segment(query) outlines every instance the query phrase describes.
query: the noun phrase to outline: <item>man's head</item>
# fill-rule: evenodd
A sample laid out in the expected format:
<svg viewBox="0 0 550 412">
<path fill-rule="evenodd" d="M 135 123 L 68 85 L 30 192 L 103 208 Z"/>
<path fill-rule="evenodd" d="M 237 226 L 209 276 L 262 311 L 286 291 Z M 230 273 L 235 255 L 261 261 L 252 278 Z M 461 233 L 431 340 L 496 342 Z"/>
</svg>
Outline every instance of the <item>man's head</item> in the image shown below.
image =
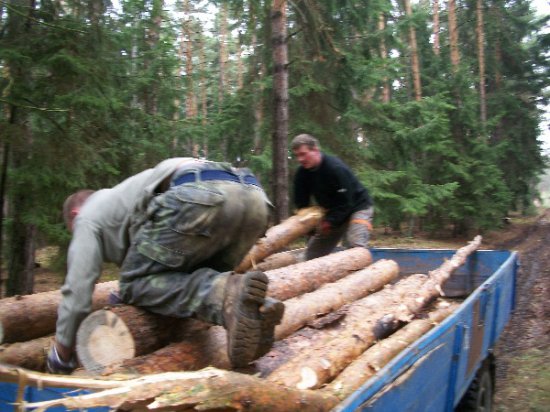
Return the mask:
<svg viewBox="0 0 550 412">
<path fill-rule="evenodd" d="M 314 137 L 308 134 L 299 134 L 291 141 L 291 148 L 296 159 L 305 169 L 311 169 L 316 167 L 322 162 L 322 156 L 318 140 Z"/>
<path fill-rule="evenodd" d="M 67 197 L 63 205 L 63 218 L 66 226 L 71 233 L 73 229 L 73 224 L 74 220 L 80 211 L 80 209 L 85 202 L 94 192 L 93 190 L 86 189 L 84 190 L 80 190 Z"/>
</svg>

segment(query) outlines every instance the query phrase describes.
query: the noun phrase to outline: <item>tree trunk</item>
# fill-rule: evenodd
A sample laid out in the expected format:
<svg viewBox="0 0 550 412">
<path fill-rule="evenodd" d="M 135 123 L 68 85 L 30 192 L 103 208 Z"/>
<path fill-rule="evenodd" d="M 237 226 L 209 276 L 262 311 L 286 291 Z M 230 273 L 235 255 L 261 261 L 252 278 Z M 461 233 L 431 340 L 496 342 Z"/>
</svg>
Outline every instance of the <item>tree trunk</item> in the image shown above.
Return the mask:
<svg viewBox="0 0 550 412">
<path fill-rule="evenodd" d="M 460 58 L 458 44 L 458 33 L 456 13 L 456 0 L 448 0 L 448 18 L 449 32 L 450 54 L 452 69 L 455 74 L 458 70 L 460 62 Z"/>
<path fill-rule="evenodd" d="M 379 49 L 380 51 L 380 56 L 383 62 L 384 70 L 387 71 L 388 69 L 387 52 L 387 48 L 385 40 L 385 36 L 384 32 L 386 28 L 386 17 L 384 13 L 380 13 L 378 21 L 378 31 L 382 32 Z M 383 77 L 382 103 L 389 103 L 391 98 L 390 91 L 390 86 L 387 74 Z"/>
<path fill-rule="evenodd" d="M 268 380 L 291 387 L 302 389 L 311 389 L 319 387 L 337 375 L 365 350 L 375 342 L 397 329 L 401 322 L 410 322 L 415 315 L 440 294 L 442 285 L 456 269 L 466 261 L 467 256 L 475 251 L 480 243 L 482 237 L 478 236 L 469 245 L 460 249 L 448 260 L 428 275 L 413 275 L 380 292 L 366 297 L 348 306 L 344 322 L 340 328 L 332 327 L 325 335 L 316 339 L 310 347 L 301 351 L 299 355 L 277 369 L 267 377 Z"/>
<path fill-rule="evenodd" d="M 55 331 L 55 326 L 57 318 L 57 309 L 61 299 L 61 294 L 58 289 L 57 291 L 45 292 L 35 294 L 2 299 L 0 301 L 0 343 L 21 342 L 45 336 L 51 334 Z M 108 304 L 108 298 L 111 290 L 118 290 L 118 281 L 113 281 L 96 284 L 92 300 L 92 310 L 96 310 Z"/>
<path fill-rule="evenodd" d="M 183 8 L 186 18 L 186 20 L 183 25 L 183 32 L 185 37 L 182 41 L 182 45 L 185 49 L 186 87 L 186 114 L 187 118 L 193 118 L 197 117 L 198 113 L 196 98 L 194 87 L 194 76 L 192 38 L 192 24 L 189 0 L 184 0 Z"/>
<path fill-rule="evenodd" d="M 46 359 L 46 355 L 54 339 L 53 336 L 47 336 L 20 343 L 6 344 L 0 346 L 0 362 L 6 364 L 17 366 L 27 369 L 41 372 L 45 371 Z"/>
<path fill-rule="evenodd" d="M 318 288 L 325 283 L 330 283 L 342 278 L 355 271 L 364 268 L 372 263 L 372 256 L 369 250 L 361 247 L 357 247 L 286 267 L 265 272 L 269 279 L 268 295 L 276 299 L 282 300 L 286 300 L 305 293 L 310 292 Z"/>
<path fill-rule="evenodd" d="M 259 239 L 237 267 L 235 271 L 243 273 L 252 268 L 268 256 L 280 250 L 298 238 L 305 235 L 314 229 L 319 223 L 324 215 L 323 209 L 316 207 L 310 207 L 302 209 L 295 215 L 272 227 L 268 230 L 263 238 Z"/>
<path fill-rule="evenodd" d="M 420 68 L 417 45 L 416 32 L 413 21 L 412 16 L 412 9 L 411 5 L 410 0 L 404 0 L 405 11 L 407 16 L 409 20 L 409 47 L 411 58 L 411 69 L 413 81 L 414 95 L 416 101 L 420 101 L 422 97 L 421 85 L 420 72 Z"/>
<path fill-rule="evenodd" d="M 310 322 L 321 316 L 337 310 L 344 305 L 362 298 L 369 294 L 378 290 L 388 283 L 396 279 L 399 273 L 399 268 L 396 262 L 389 260 L 379 260 L 367 268 L 355 272 L 336 282 L 327 284 L 312 292 L 285 301 L 285 312 L 281 322 L 275 329 L 275 336 L 277 340 L 283 339 Z"/>
<path fill-rule="evenodd" d="M 91 387 L 103 386 L 109 389 L 91 394 L 74 397 L 63 397 L 58 399 L 26 404 L 30 408 L 45 408 L 62 405 L 68 409 L 84 409 L 102 406 L 130 411 L 183 410 L 224 411 L 251 411 L 320 412 L 329 411 L 340 401 L 335 396 L 317 391 L 300 391 L 274 385 L 260 378 L 239 373 L 207 368 L 200 371 L 171 373 L 142 377 L 130 380 L 104 381 L 63 377 L 52 378 L 41 374 L 25 375 L 30 383 L 36 385 L 45 385 L 43 377 L 48 379 L 49 386 L 69 386 L 73 380 L 75 388 L 86 388 L 87 381 Z M 0 368 L 1 377 L 15 381 L 18 377 L 18 372 Z"/>
<path fill-rule="evenodd" d="M 150 353 L 168 344 L 175 336 L 178 329 L 182 327 L 181 323 L 182 319 L 160 316 L 133 306 L 119 305 L 96 311 L 86 317 L 79 327 L 77 335 L 76 351 L 79 359 L 84 368 L 88 371 L 97 373 L 103 371 L 105 366 L 141 355 Z"/>
<path fill-rule="evenodd" d="M 433 27 L 432 31 L 433 35 L 433 50 L 435 55 L 439 57 L 440 51 L 440 38 L 439 34 L 440 30 L 439 13 L 439 0 L 433 0 Z"/>
<path fill-rule="evenodd" d="M 452 313 L 460 305 L 456 304 L 447 304 L 444 306 L 436 309 L 428 313 L 426 317 L 414 320 L 410 323 L 387 338 L 380 341 L 372 347 L 367 350 L 355 360 L 330 383 L 321 390 L 325 392 L 331 393 L 343 400 L 349 396 L 372 377 L 392 359 Z"/>
<path fill-rule="evenodd" d="M 273 155 L 273 195 L 275 206 L 275 223 L 285 220 L 289 215 L 288 175 L 288 104 L 288 68 L 286 14 L 286 0 L 274 0 L 271 13 L 272 27 L 273 66 L 274 114 Z"/>
<path fill-rule="evenodd" d="M 485 35 L 484 28 L 483 4 L 482 0 L 476 0 L 476 10 L 477 20 L 476 29 L 477 39 L 478 59 L 479 81 L 480 116 L 480 120 L 484 129 L 487 119 L 487 106 L 486 97 L 485 74 L 485 60 L 484 37 Z"/>
</svg>

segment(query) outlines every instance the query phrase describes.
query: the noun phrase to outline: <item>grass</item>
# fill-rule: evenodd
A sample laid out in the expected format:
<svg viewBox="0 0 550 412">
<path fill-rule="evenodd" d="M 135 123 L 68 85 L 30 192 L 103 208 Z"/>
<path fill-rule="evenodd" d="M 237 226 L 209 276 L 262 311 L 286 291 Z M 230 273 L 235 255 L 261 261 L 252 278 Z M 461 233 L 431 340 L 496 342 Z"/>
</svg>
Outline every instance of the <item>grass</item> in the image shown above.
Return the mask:
<svg viewBox="0 0 550 412">
<path fill-rule="evenodd" d="M 506 387 L 498 388 L 497 408 L 497 412 L 515 412 L 519 411 L 542 412 L 548 411 L 550 407 L 550 355 L 548 349 L 539 349 L 533 348 L 524 352 L 511 360 L 508 369 L 508 374 Z"/>
</svg>

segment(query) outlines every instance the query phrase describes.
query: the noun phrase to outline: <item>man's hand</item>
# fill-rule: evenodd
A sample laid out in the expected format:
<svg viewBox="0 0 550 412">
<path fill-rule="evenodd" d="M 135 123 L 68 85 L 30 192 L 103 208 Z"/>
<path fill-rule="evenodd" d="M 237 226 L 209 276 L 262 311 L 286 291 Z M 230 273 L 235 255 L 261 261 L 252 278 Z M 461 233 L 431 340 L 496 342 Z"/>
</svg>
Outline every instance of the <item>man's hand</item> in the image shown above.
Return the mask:
<svg viewBox="0 0 550 412">
<path fill-rule="evenodd" d="M 325 220 L 322 220 L 319 227 L 320 234 L 325 236 L 329 235 L 332 229 L 332 226 L 330 222 Z"/>
</svg>

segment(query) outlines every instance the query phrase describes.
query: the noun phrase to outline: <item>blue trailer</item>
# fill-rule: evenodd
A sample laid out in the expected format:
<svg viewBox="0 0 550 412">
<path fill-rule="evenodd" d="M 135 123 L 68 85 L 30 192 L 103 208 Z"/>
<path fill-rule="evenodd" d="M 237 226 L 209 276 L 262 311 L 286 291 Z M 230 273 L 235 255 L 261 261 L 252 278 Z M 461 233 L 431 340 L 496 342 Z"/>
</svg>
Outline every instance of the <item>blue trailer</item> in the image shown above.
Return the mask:
<svg viewBox="0 0 550 412">
<path fill-rule="evenodd" d="M 518 263 L 517 253 L 508 251 L 482 250 L 472 254 L 464 265 L 456 271 L 443 289 L 447 296 L 464 296 L 465 300 L 452 315 L 401 353 L 349 397 L 334 408 L 333 412 L 370 411 L 384 412 L 403 411 L 433 412 L 442 411 L 491 411 L 492 407 L 495 361 L 492 351 L 511 315 L 515 299 L 515 285 Z M 402 276 L 417 273 L 427 273 L 439 266 L 457 251 L 452 250 L 416 249 L 381 249 L 371 249 L 374 259 L 392 259 L 399 263 Z M 27 401 L 34 402 L 74 394 L 66 390 L 26 388 L 24 396 Z M 0 411 L 14 410 L 11 404 L 16 398 L 17 388 L 15 384 L 1 383 L 0 388 Z M 107 411 L 109 408 L 96 408 L 92 411 Z M 54 412 L 64 408 L 52 408 Z"/>
</svg>

